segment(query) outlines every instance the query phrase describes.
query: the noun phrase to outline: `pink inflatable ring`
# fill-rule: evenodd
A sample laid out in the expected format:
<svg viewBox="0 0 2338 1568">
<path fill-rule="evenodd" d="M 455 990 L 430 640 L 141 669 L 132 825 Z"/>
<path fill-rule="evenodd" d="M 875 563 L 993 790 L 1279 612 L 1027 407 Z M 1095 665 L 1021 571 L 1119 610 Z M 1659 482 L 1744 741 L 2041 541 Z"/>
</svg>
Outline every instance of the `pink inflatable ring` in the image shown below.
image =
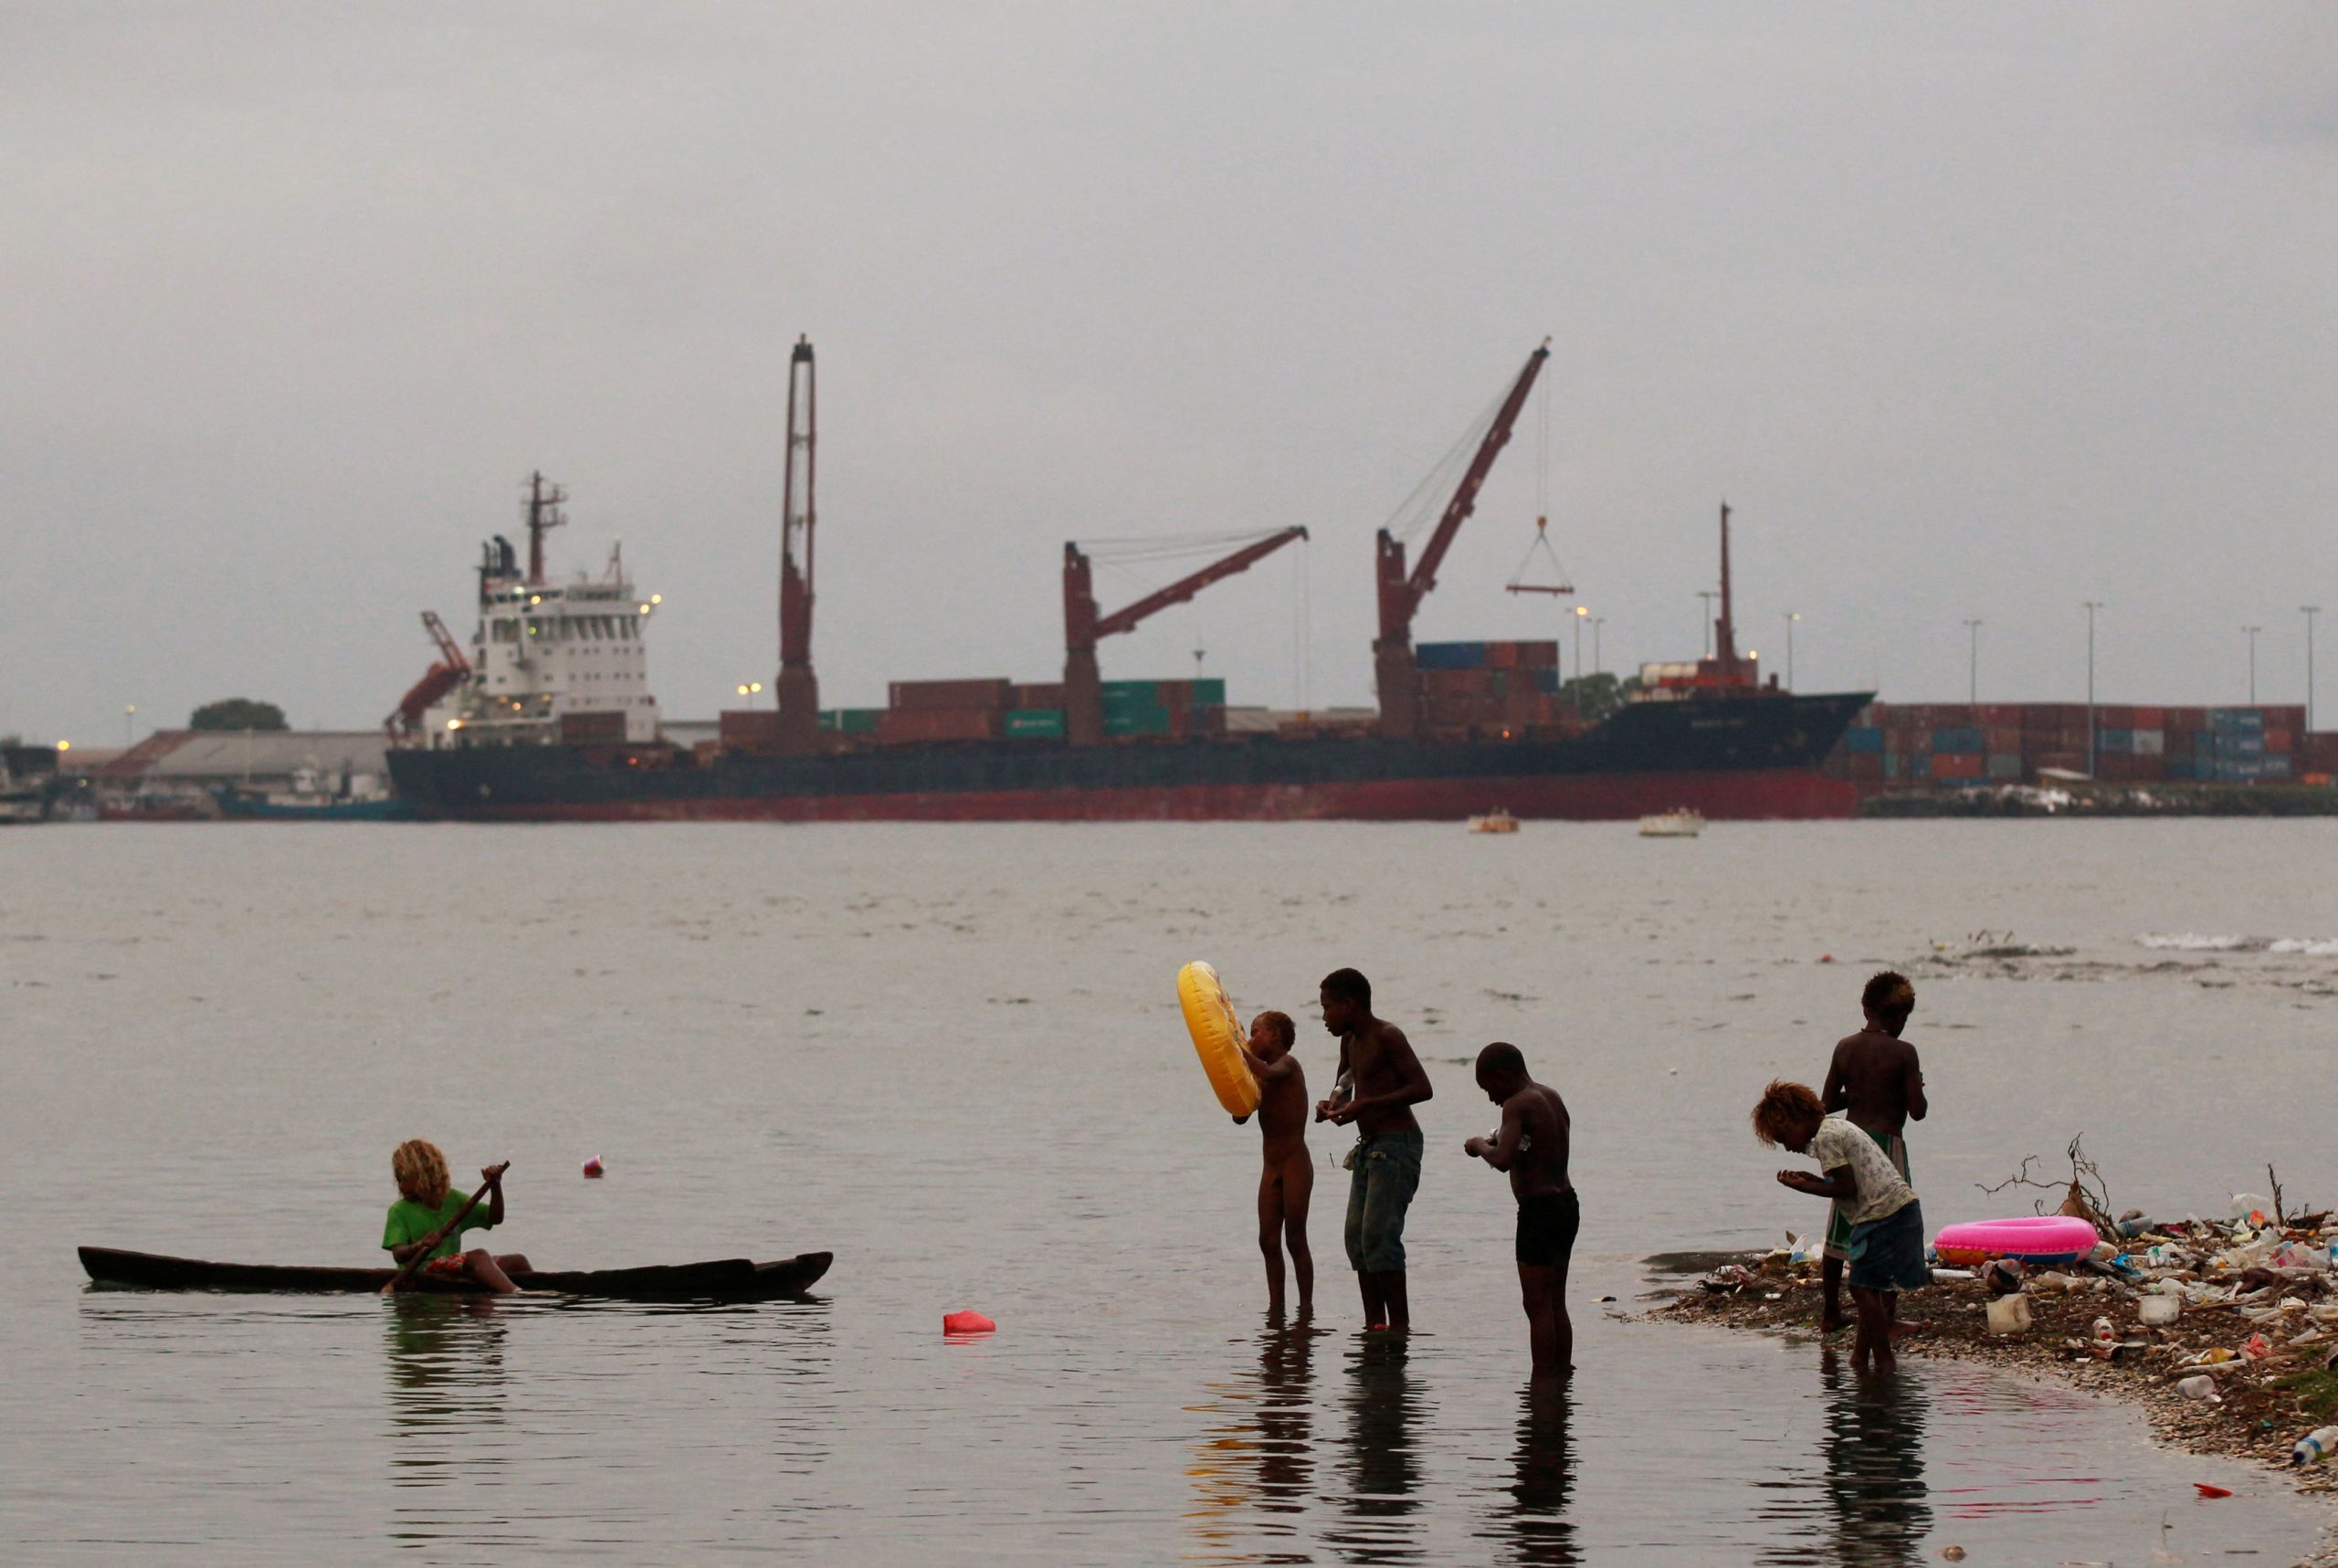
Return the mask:
<svg viewBox="0 0 2338 1568">
<path fill-rule="evenodd" d="M 2065 1215 L 2044 1215 L 1967 1222 L 1944 1226 L 1933 1243 L 1942 1262 L 1966 1267 L 2006 1258 L 2036 1267 L 2069 1264 L 2089 1254 L 2100 1239 L 2093 1226 L 2085 1220 Z"/>
</svg>

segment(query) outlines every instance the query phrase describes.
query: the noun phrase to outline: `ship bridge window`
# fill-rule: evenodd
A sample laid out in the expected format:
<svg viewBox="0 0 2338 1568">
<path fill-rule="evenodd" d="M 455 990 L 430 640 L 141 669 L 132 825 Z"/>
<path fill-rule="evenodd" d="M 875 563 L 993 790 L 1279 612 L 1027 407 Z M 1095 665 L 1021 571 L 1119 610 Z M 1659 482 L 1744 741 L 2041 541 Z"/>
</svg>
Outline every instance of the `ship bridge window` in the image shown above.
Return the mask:
<svg viewBox="0 0 2338 1568">
<path fill-rule="evenodd" d="M 493 623 L 493 637 L 495 641 L 507 643 L 515 642 L 519 639 L 519 623 L 517 619 L 509 617 L 499 617 Z"/>
<path fill-rule="evenodd" d="M 527 632 L 530 637 L 541 637 L 543 633 L 544 623 L 542 617 L 527 617 Z"/>
</svg>

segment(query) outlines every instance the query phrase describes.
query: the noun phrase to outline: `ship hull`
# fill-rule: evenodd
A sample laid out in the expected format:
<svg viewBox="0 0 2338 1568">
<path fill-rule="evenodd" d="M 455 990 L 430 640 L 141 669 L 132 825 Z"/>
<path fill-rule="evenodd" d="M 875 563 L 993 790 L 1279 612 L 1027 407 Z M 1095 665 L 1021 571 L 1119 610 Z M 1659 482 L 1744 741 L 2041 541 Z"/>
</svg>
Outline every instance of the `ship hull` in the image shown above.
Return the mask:
<svg viewBox="0 0 2338 1568">
<path fill-rule="evenodd" d="M 389 764 L 401 797 L 427 818 L 484 821 L 758 820 L 762 821 L 1448 820 L 1504 809 L 1522 818 L 1624 819 L 1688 806 L 1712 819 L 1844 817 L 1857 809 L 1856 789 L 1816 771 L 1868 694 L 1636 704 L 1581 737 L 1554 741 L 1421 744 L 1390 740 L 1251 738 L 1081 748 L 1027 742 L 897 747 L 797 758 L 727 755 L 705 765 L 652 765 L 658 759 L 553 745 L 393 752 Z"/>
</svg>

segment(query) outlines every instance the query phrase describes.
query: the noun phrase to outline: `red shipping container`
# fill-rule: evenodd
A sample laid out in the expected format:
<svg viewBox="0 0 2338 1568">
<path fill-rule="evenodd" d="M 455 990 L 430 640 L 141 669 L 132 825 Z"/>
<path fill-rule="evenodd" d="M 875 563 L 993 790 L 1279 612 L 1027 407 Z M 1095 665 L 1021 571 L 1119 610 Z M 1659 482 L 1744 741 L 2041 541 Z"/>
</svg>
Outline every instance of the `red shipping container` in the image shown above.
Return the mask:
<svg viewBox="0 0 2338 1568">
<path fill-rule="evenodd" d="M 1542 669 L 1559 668 L 1559 644 L 1553 640 L 1520 642 L 1512 645 L 1517 650 L 1517 668 L 1527 669 Z"/>
<path fill-rule="evenodd" d="M 1884 775 L 1884 759 L 1882 753 L 1863 752 L 1844 753 L 1848 761 L 1849 778 L 1861 781 L 1880 781 Z"/>
<path fill-rule="evenodd" d="M 1486 665 L 1488 668 L 1507 669 L 1519 668 L 1518 644 L 1506 642 L 1494 642 L 1486 645 Z"/>
<path fill-rule="evenodd" d="M 721 743 L 726 747 L 757 747 L 776 744 L 778 731 L 778 713 L 774 710 L 721 710 L 718 720 L 718 732 Z"/>
<path fill-rule="evenodd" d="M 891 682 L 890 689 L 890 705 L 892 710 L 1004 710 L 1013 704 L 1014 683 L 1004 679 L 971 679 Z"/>
<path fill-rule="evenodd" d="M 1456 669 L 1429 668 L 1418 670 L 1421 689 L 1430 696 L 1469 695 L 1492 691 L 1495 688 L 1495 672 L 1489 668 Z"/>
<path fill-rule="evenodd" d="M 2268 728 L 2264 732 L 2264 750 L 2269 754 L 2287 754 L 2292 752 L 2294 742 L 2292 731 L 2286 729 L 2277 729 Z"/>
<path fill-rule="evenodd" d="M 1066 704 L 1066 690 L 1062 682 L 1032 684 L 1017 683 L 1013 686 L 1011 707 L 1021 710 L 1061 709 Z"/>
<path fill-rule="evenodd" d="M 2168 710 L 2159 707 L 2138 705 L 2132 710 L 2134 716 L 2133 728 L 2149 729 L 2164 728 Z"/>
<path fill-rule="evenodd" d="M 1935 778 L 1977 778 L 1985 774 L 1985 759 L 1981 753 L 1936 753 L 1933 758 L 1932 774 Z"/>
<path fill-rule="evenodd" d="M 898 708 L 886 710 L 879 718 L 878 739 L 884 744 L 956 741 L 982 741 L 1004 738 L 1004 710 L 989 708 Z"/>
</svg>

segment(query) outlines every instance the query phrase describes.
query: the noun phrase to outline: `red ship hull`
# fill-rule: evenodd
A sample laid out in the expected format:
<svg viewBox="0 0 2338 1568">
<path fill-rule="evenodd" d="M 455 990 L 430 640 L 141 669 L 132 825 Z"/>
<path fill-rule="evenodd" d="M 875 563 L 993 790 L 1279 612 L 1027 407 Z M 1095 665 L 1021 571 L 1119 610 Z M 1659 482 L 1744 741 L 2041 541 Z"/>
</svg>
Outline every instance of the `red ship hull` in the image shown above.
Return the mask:
<svg viewBox="0 0 2338 1568">
<path fill-rule="evenodd" d="M 1202 784 L 1101 789 L 909 792 L 877 795 L 770 795 L 533 802 L 504 807 L 483 802 L 464 812 L 472 820 L 586 821 L 719 820 L 771 821 L 1455 820 L 1503 808 L 1521 818 L 1619 820 L 1686 806 L 1711 819 L 1834 819 L 1853 816 L 1859 802 L 1856 786 L 1802 768 L 1731 773 L 1691 771 L 1648 773 L 1336 781 L 1293 784 Z"/>
</svg>

